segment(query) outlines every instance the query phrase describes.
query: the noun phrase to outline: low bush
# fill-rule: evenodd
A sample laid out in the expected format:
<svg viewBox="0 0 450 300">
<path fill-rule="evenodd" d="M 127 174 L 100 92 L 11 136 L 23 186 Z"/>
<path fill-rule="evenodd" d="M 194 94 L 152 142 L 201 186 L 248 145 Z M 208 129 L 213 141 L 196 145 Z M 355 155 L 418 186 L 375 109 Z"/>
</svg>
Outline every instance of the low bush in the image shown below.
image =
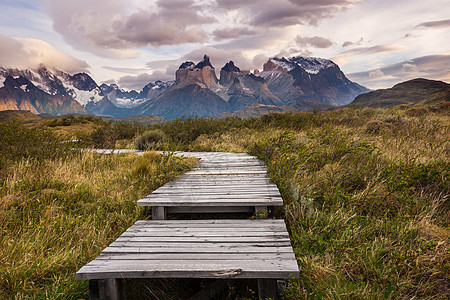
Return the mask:
<svg viewBox="0 0 450 300">
<path fill-rule="evenodd" d="M 96 126 L 93 131 L 90 135 L 83 138 L 88 144 L 97 148 L 106 148 L 110 149 L 115 147 L 117 141 L 126 139 L 130 140 L 135 138 L 140 132 L 144 131 L 145 126 L 137 123 L 131 123 L 122 121 L 120 122 L 112 122 L 110 121 Z"/>
<path fill-rule="evenodd" d="M 163 144 L 166 140 L 166 136 L 164 132 L 163 131 L 159 129 L 154 129 L 156 130 L 150 130 L 145 132 L 140 136 L 136 139 L 134 144 L 136 149 L 143 150 L 159 149 Z"/>
</svg>

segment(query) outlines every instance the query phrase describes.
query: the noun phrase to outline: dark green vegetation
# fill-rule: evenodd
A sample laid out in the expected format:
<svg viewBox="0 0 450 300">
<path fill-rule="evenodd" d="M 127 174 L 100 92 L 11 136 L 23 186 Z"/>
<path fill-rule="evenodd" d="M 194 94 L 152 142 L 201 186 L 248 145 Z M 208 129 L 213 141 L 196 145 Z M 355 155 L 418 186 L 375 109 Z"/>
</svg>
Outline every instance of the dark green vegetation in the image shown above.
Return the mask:
<svg viewBox="0 0 450 300">
<path fill-rule="evenodd" d="M 137 127 L 130 125 L 96 124 L 94 131 L 109 130 L 118 137 L 128 130 L 125 144 L 131 146 L 136 137 L 148 130 L 158 130 L 161 139 L 153 146 L 165 150 L 220 151 L 249 152 L 266 161 L 271 179 L 278 185 L 285 202 L 285 207 L 276 211 L 277 216 L 286 220 L 300 269 L 300 279 L 288 281 L 287 293 L 290 299 L 448 299 L 450 295 L 450 143 L 450 116 L 448 107 L 444 102 L 430 106 L 401 106 L 387 109 L 373 108 L 354 108 L 293 114 L 271 114 L 251 119 L 228 118 L 223 120 L 187 118 L 153 126 Z M 73 275 L 78 268 L 93 258 L 135 220 L 144 216 L 135 205 L 135 200 L 186 167 L 185 163 L 171 156 L 163 158 L 153 154 L 141 158 L 131 155 L 101 156 L 90 153 L 74 153 L 37 160 L 30 158 L 8 160 L 10 167 L 2 170 L 1 202 L 0 279 L 0 298 L 86 298 L 86 283 L 73 281 Z"/>
<path fill-rule="evenodd" d="M 441 81 L 437 81 L 418 78 L 398 84 L 388 89 L 382 89 L 357 96 L 351 104 L 362 107 L 392 107 L 403 104 L 417 105 L 432 104 L 444 101 L 450 101 L 450 84 Z"/>
</svg>

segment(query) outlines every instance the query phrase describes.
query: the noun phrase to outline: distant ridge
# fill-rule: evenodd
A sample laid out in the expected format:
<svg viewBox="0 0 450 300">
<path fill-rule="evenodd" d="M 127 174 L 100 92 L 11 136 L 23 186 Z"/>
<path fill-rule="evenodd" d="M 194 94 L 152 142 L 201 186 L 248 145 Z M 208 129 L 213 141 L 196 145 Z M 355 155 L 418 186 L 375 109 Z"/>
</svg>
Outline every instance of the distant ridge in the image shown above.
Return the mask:
<svg viewBox="0 0 450 300">
<path fill-rule="evenodd" d="M 0 122 L 11 122 L 30 123 L 34 123 L 39 121 L 43 119 L 39 116 L 32 113 L 28 110 L 3 110 L 5 111 L 0 111 Z"/>
<path fill-rule="evenodd" d="M 220 119 L 228 117 L 236 117 L 245 118 L 258 117 L 262 115 L 270 113 L 283 112 L 305 112 L 315 110 L 315 109 L 322 110 L 333 108 L 337 107 L 331 105 L 318 102 L 305 101 L 303 102 L 298 102 L 288 106 L 279 106 L 258 104 L 250 105 L 233 112 L 221 113 L 216 115 L 215 117 Z"/>
<path fill-rule="evenodd" d="M 418 78 L 394 85 L 392 88 L 376 90 L 365 94 L 360 95 L 350 104 L 355 106 L 380 107 L 392 107 L 403 104 L 414 105 L 433 104 L 442 101 L 450 101 L 450 84 L 440 81 L 431 80 L 422 78 Z"/>
</svg>

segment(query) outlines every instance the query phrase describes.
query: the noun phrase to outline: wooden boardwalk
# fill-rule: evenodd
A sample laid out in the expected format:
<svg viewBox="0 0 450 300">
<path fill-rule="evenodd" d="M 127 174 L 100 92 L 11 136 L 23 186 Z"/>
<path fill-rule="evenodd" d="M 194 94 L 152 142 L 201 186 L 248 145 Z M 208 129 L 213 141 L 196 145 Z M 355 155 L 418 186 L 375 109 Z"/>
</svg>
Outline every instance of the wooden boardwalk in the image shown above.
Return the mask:
<svg viewBox="0 0 450 300">
<path fill-rule="evenodd" d="M 284 221 L 271 219 L 165 220 L 167 212 L 198 212 L 261 211 L 273 205 L 283 205 L 277 186 L 267 180 L 265 165 L 255 158 L 246 154 L 224 153 L 177 153 L 177 155 L 194 156 L 201 159 L 195 168 L 155 191 L 150 195 L 138 201 L 138 205 L 152 206 L 154 220 L 138 221 L 126 231 L 94 260 L 83 267 L 76 273 L 76 279 L 90 280 L 90 287 L 98 285 L 101 299 L 120 299 L 120 279 L 129 278 L 177 278 L 258 279 L 259 299 L 277 298 L 277 281 L 290 277 L 298 277 L 299 273 Z"/>
<path fill-rule="evenodd" d="M 184 152 L 178 152 L 177 155 L 194 156 L 200 159 L 196 167 L 173 181 L 157 189 L 150 195 L 138 201 L 138 206 L 151 206 L 153 213 L 153 219 L 166 219 L 166 213 L 209 213 L 232 212 L 255 212 L 263 215 L 271 206 L 283 206 L 283 201 L 276 185 L 270 182 L 267 176 L 265 165 L 255 157 L 244 153 L 198 152 L 194 153 Z"/>
</svg>

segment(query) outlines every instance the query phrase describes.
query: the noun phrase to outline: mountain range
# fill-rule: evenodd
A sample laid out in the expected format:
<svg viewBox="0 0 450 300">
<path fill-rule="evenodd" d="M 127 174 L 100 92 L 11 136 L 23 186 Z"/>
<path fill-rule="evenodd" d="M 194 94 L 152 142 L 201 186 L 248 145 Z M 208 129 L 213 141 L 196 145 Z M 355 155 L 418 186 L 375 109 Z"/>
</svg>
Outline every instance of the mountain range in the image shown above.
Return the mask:
<svg viewBox="0 0 450 300">
<path fill-rule="evenodd" d="M 240 110 L 255 107 L 277 107 L 282 111 L 289 110 L 295 106 L 297 110 L 306 110 L 348 104 L 358 95 L 369 92 L 368 89 L 350 81 L 335 63 L 329 60 L 309 57 L 271 58 L 264 64 L 262 72 L 242 70 L 231 61 L 221 68 L 218 76 L 207 55 L 199 63 L 187 61 L 181 64 L 175 75 L 175 81 L 168 82 L 158 81 L 149 83 L 140 91 L 127 91 L 114 84 L 105 84 L 99 85 L 86 73 L 69 74 L 61 70 L 48 68 L 42 65 L 36 71 L 0 68 L 0 110 L 11 109 L 27 109 L 35 113 L 49 113 L 55 115 L 71 113 L 91 114 L 104 116 L 127 117 L 137 115 L 153 115 L 169 119 L 185 116 L 211 117 L 220 114 L 231 114 Z"/>
</svg>

